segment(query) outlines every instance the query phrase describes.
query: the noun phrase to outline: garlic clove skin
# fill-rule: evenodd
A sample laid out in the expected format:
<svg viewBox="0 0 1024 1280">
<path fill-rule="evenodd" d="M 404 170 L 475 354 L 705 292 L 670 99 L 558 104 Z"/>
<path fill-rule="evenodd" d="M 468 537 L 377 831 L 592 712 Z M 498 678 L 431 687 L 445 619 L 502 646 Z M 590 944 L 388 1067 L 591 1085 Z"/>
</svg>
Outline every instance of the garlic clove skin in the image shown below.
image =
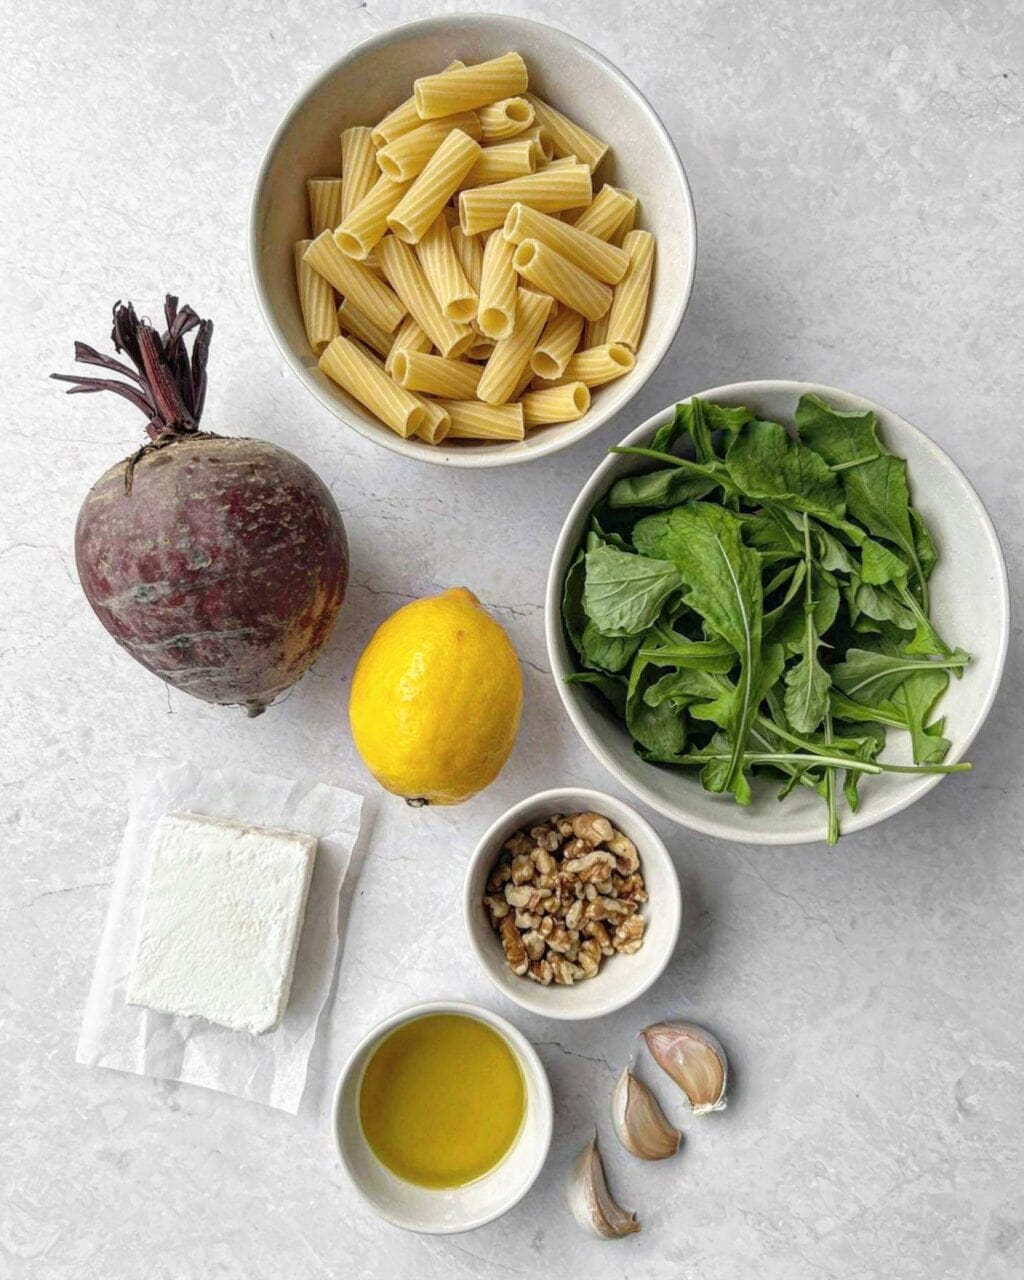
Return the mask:
<svg viewBox="0 0 1024 1280">
<path fill-rule="evenodd" d="M 652 1092 L 626 1066 L 617 1082 L 612 1093 L 612 1116 L 615 1130 L 623 1146 L 636 1157 L 647 1160 L 665 1159 L 678 1151 L 683 1134 L 669 1124 Z"/>
<path fill-rule="evenodd" d="M 685 1095 L 694 1115 L 725 1109 L 728 1068 L 725 1052 L 718 1040 L 709 1031 L 690 1023 L 660 1023 L 647 1027 L 642 1033 L 654 1060 L 676 1083 Z"/>
<path fill-rule="evenodd" d="M 568 1188 L 569 1207 L 580 1226 L 602 1239 L 615 1239 L 639 1232 L 642 1228 L 635 1212 L 626 1211 L 614 1200 L 608 1188 L 595 1136 L 580 1153 L 571 1172 Z"/>
</svg>

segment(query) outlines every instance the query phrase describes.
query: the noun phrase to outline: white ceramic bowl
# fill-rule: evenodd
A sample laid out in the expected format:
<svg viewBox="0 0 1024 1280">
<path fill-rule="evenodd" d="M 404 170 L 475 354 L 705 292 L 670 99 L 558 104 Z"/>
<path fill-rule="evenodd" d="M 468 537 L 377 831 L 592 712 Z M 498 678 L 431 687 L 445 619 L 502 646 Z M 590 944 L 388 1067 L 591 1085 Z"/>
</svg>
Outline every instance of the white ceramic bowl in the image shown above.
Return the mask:
<svg viewBox="0 0 1024 1280">
<path fill-rule="evenodd" d="M 681 893 L 677 873 L 667 849 L 652 827 L 629 805 L 603 792 L 567 787 L 533 794 L 508 810 L 495 821 L 476 846 L 465 874 L 463 912 L 470 944 L 484 970 L 500 992 L 525 1009 L 559 1020 L 581 1020 L 599 1017 L 624 1007 L 645 992 L 664 971 L 675 949 L 681 922 Z M 493 929 L 482 901 L 488 876 L 505 843 L 518 829 L 532 827 L 555 813 L 567 814 L 590 811 L 605 816 L 637 846 L 649 899 L 641 911 L 647 921 L 643 946 L 634 955 L 618 955 L 605 959 L 596 975 L 571 986 L 543 986 L 508 970 L 498 936 Z"/>
<path fill-rule="evenodd" d="M 952 680 L 939 708 L 952 744 L 948 764 L 962 759 L 989 712 L 1001 678 L 1008 640 L 1009 610 L 1007 575 L 999 543 L 990 519 L 974 489 L 952 460 L 922 432 L 880 405 L 836 388 L 793 381 L 760 381 L 725 385 L 699 393 L 700 398 L 733 406 L 746 405 L 762 417 L 790 423 L 799 397 L 811 391 L 842 410 L 874 410 L 887 448 L 907 460 L 912 497 L 933 533 L 941 557 L 931 580 L 931 612 L 946 639 L 971 651 L 973 660 L 960 680 Z M 752 844 L 793 844 L 824 840 L 824 809 L 819 797 L 800 787 L 779 804 L 776 784 L 755 780 L 753 804 L 744 809 L 730 797 L 704 791 L 695 772 L 656 766 L 639 759 L 625 729 L 590 688 L 564 682 L 576 666 L 561 623 L 560 601 L 564 576 L 584 532 L 591 507 L 619 477 L 652 468 L 649 459 L 612 454 L 596 469 L 572 506 L 556 544 L 546 589 L 546 639 L 553 675 L 569 716 L 592 753 L 626 787 L 661 813 L 690 828 L 717 837 Z M 908 807 L 937 785 L 943 775 L 886 775 L 865 777 L 856 814 L 840 806 L 840 826 L 846 834 L 862 830 Z M 650 418 L 622 441 L 623 445 L 646 445 L 659 425 L 671 417 L 674 405 Z M 892 730 L 882 758 L 895 763 L 912 764 L 907 734 Z"/>
<path fill-rule="evenodd" d="M 686 175 L 672 141 L 653 110 L 633 84 L 596 51 L 562 31 L 523 18 L 465 14 L 418 21 L 381 34 L 356 47 L 318 77 L 297 99 L 271 139 L 256 180 L 250 215 L 250 263 L 257 297 L 268 327 L 294 372 L 327 409 L 370 439 L 400 454 L 443 465 L 485 467 L 512 464 L 558 451 L 601 426 L 636 394 L 663 358 L 680 325 L 691 292 L 696 258 L 696 223 Z M 595 390 L 591 409 L 580 421 L 537 429 L 524 442 L 433 447 L 416 439 L 402 440 L 320 372 L 306 342 L 294 281 L 292 243 L 308 235 L 306 178 L 339 172 L 338 131 L 355 124 L 372 124 L 410 95 L 415 77 L 435 72 L 457 56 L 472 64 L 512 50 L 519 50 L 528 63 L 531 87 L 610 142 L 612 149 L 596 177 L 639 193 L 642 226 L 657 235 L 657 259 L 645 334 L 634 369 L 623 378 Z"/>
<path fill-rule="evenodd" d="M 480 1006 L 464 1002 L 440 1001 L 419 1004 L 396 1013 L 374 1027 L 359 1043 L 340 1073 L 332 1109 L 332 1134 L 337 1152 L 356 1189 L 379 1216 L 404 1229 L 429 1234 L 450 1234 L 474 1229 L 504 1214 L 524 1196 L 542 1170 L 550 1146 L 553 1124 L 553 1108 L 550 1086 L 540 1057 L 522 1034 L 505 1019 Z M 526 1089 L 526 1111 L 518 1137 L 504 1159 L 485 1176 L 462 1187 L 436 1190 L 420 1187 L 397 1177 L 381 1164 L 367 1144 L 359 1121 L 358 1098 L 366 1066 L 380 1042 L 397 1027 L 428 1014 L 459 1014 L 482 1021 L 499 1033 L 512 1050 L 521 1069 Z"/>
</svg>

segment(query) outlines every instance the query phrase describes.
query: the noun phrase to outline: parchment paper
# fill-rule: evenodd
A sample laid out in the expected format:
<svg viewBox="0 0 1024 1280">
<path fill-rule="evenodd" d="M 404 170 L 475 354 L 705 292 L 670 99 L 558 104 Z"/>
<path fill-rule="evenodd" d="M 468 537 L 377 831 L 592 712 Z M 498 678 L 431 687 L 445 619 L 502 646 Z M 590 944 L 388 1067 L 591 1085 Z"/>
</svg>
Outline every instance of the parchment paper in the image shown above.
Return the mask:
<svg viewBox="0 0 1024 1280">
<path fill-rule="evenodd" d="M 359 831 L 361 796 L 323 783 L 297 781 L 235 769 L 202 769 L 192 764 L 143 759 L 136 763 L 131 791 L 132 801 L 76 1055 L 77 1063 L 201 1085 L 296 1114 L 305 1085 L 308 1062 L 337 961 L 339 893 Z M 261 1036 L 224 1029 L 203 1019 L 178 1017 L 126 1005 L 126 984 L 134 957 L 150 863 L 152 839 L 157 821 L 169 811 L 182 811 L 313 834 L 319 839 L 290 997 L 279 1027 Z"/>
</svg>

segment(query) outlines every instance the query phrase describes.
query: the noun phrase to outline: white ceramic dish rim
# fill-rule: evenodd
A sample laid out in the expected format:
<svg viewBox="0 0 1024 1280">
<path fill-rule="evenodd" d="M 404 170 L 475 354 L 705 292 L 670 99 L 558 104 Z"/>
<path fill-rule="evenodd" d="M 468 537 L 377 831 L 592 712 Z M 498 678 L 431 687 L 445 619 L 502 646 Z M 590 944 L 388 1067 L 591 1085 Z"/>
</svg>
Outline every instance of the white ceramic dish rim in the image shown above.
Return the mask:
<svg viewBox="0 0 1024 1280">
<path fill-rule="evenodd" d="M 467 865 L 463 885 L 463 924 L 471 947 L 482 969 L 497 991 L 528 1011 L 554 1020 L 574 1022 L 597 1019 L 624 1008 L 642 996 L 663 974 L 676 950 L 681 929 L 682 895 L 678 874 L 667 847 L 647 820 L 631 805 L 606 793 L 583 787 L 565 786 L 532 794 L 509 808 L 494 821 L 476 845 Z M 643 834 L 643 857 L 652 857 L 665 865 L 673 891 L 670 902 L 659 902 L 659 923 L 668 928 L 668 942 L 663 959 L 634 986 L 624 985 L 620 996 L 610 998 L 597 1012 L 554 1009 L 544 999 L 546 988 L 524 981 L 505 987 L 497 983 L 472 927 L 471 918 L 478 906 L 475 882 L 480 864 L 486 857 L 494 858 L 501 842 L 514 832 L 521 818 L 533 810 L 558 812 L 561 798 L 567 794 L 585 797 L 593 812 L 604 814 L 611 808 L 627 811 L 634 828 Z M 494 937 L 495 951 L 490 958 L 500 954 L 498 941 Z"/>
<path fill-rule="evenodd" d="M 513 1208 L 530 1190 L 546 1163 L 553 1135 L 553 1098 L 547 1073 L 536 1050 L 523 1034 L 505 1018 L 481 1005 L 459 1000 L 435 1000 L 420 1002 L 397 1011 L 375 1025 L 361 1038 L 344 1063 L 335 1086 L 330 1113 L 330 1120 L 335 1151 L 351 1183 L 361 1198 L 374 1213 L 393 1225 L 416 1234 L 445 1235 L 470 1231 L 497 1219 Z M 433 1013 L 461 1014 L 481 1020 L 504 1036 L 527 1065 L 536 1088 L 544 1137 L 538 1146 L 532 1166 L 521 1187 L 495 1210 L 456 1225 L 440 1224 L 433 1226 L 412 1225 L 398 1214 L 390 1213 L 365 1193 L 360 1180 L 349 1161 L 340 1137 L 338 1115 L 343 1091 L 360 1057 L 398 1026 Z"/>
<path fill-rule="evenodd" d="M 739 837 L 728 824 L 707 821 L 668 804 L 639 778 L 625 774 L 588 728 L 577 706 L 573 691 L 563 677 L 569 673 L 559 654 L 562 584 L 569 551 L 569 534 L 581 511 L 589 508 L 606 489 L 618 455 L 609 454 L 597 467 L 573 503 L 561 527 L 552 556 L 545 594 L 545 634 L 547 651 L 559 696 L 576 730 L 595 758 L 626 788 L 658 812 L 688 828 L 719 839 L 766 845 L 788 845 L 820 842 L 821 836 L 812 834 L 794 837 L 791 833 L 767 830 L 755 840 L 749 832 Z M 989 714 L 1001 682 L 1009 640 L 1009 586 L 1005 561 L 995 527 L 975 488 L 948 455 L 920 429 L 887 408 L 883 411 L 906 427 L 923 450 L 930 450 L 960 476 L 974 504 L 977 522 L 990 543 L 993 563 L 997 566 L 1000 591 L 1000 606 L 1005 620 L 991 683 L 967 731 L 961 737 L 948 760 L 953 764 L 964 756 Z M 805 393 L 841 397 L 874 411 L 884 408 L 879 403 L 853 393 L 823 384 L 784 379 L 764 379 L 725 384 L 692 394 L 710 401 L 725 396 L 748 397 L 753 404 L 759 397 L 776 391 L 792 395 L 794 404 Z M 844 835 L 864 830 L 908 808 L 936 786 L 944 775 L 924 775 L 870 816 L 864 812 L 847 814 L 843 823 Z M 647 419 L 618 444 L 632 446 L 645 442 L 674 411 L 675 401 Z"/>
<path fill-rule="evenodd" d="M 498 20 L 531 29 L 550 30 L 587 52 L 621 83 L 661 137 L 674 164 L 682 195 L 689 214 L 688 265 L 675 313 L 660 336 L 649 334 L 645 340 L 653 354 L 648 379 L 657 371 L 680 328 L 691 298 L 696 269 L 697 221 L 689 181 L 674 142 L 657 113 L 637 86 L 609 59 L 577 37 L 559 27 L 515 15 L 492 13 L 463 13 L 422 19 L 392 27 L 358 44 L 308 82 L 282 118 L 264 150 L 250 197 L 248 248 L 249 273 L 261 315 L 278 348 L 298 380 L 333 416 L 341 417 L 337 405 L 316 382 L 305 377 L 307 371 L 290 347 L 275 319 L 257 269 L 258 249 L 257 207 L 275 151 L 293 121 L 313 94 L 337 73 L 364 54 L 391 43 L 397 36 L 419 31 L 425 34 L 453 25 L 469 25 L 484 20 Z M 366 439 L 403 456 L 433 465 L 469 468 L 498 468 L 536 460 L 575 444 L 606 424 L 612 414 L 624 411 L 629 401 L 606 414 L 597 414 L 593 422 L 574 433 L 542 442 L 526 453 L 431 452 L 422 451 L 395 434 L 376 435 L 359 419 L 340 418 Z M 637 385 L 634 396 L 643 388 Z"/>
</svg>

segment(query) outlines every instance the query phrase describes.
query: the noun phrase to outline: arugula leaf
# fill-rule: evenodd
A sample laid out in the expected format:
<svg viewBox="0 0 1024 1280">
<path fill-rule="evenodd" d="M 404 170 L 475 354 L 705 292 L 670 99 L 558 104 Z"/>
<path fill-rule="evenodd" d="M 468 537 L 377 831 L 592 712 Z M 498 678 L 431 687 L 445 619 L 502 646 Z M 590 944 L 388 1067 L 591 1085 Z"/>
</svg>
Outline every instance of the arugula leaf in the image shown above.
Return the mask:
<svg viewBox="0 0 1024 1280">
<path fill-rule="evenodd" d="M 784 701 L 785 714 L 790 725 L 799 733 L 813 733 L 828 716 L 831 678 L 819 661 L 818 654 L 820 643 L 819 632 L 815 624 L 816 602 L 814 598 L 812 584 L 814 579 L 809 526 L 806 514 L 804 518 L 805 560 L 807 568 L 805 576 L 804 623 L 803 634 L 796 647 L 801 658 L 785 674 L 786 691 Z M 830 806 L 831 817 L 834 806 Z"/>
<path fill-rule="evenodd" d="M 929 728 L 926 724 L 928 717 L 948 686 L 949 676 L 946 671 L 919 671 L 906 679 L 893 696 L 893 702 L 903 710 L 911 736 L 913 759 L 920 764 L 943 760 L 951 747 L 951 743 L 941 735 L 942 723 Z"/>
<path fill-rule="evenodd" d="M 848 464 L 876 453 L 873 459 L 842 471 L 840 476 L 848 512 L 873 535 L 895 544 L 905 553 L 917 576 L 925 603 L 927 599 L 927 579 L 919 559 L 910 514 L 910 503 L 905 461 L 885 452 L 877 438 L 877 422 L 874 413 L 846 413 L 834 410 L 814 395 L 804 395 L 798 404 L 795 417 L 802 439 L 831 466 Z"/>
<path fill-rule="evenodd" d="M 742 542 L 742 522 L 721 507 L 699 501 L 645 518 L 637 524 L 633 538 L 639 550 L 674 562 L 684 580 L 684 601 L 703 617 L 713 633 L 726 640 L 738 653 L 740 670 L 737 683 L 739 695 L 730 727 L 734 762 L 726 786 L 738 794 L 748 785 L 742 778 L 742 759 L 749 725 L 757 707 L 758 669 L 761 656 L 762 599 L 759 556 Z"/>
<path fill-rule="evenodd" d="M 939 661 L 876 652 L 855 648 L 848 651 L 844 662 L 832 667 L 832 676 L 835 686 L 857 702 L 874 703 L 891 698 L 903 682 L 916 671 L 955 670 L 964 666 L 970 661 L 970 655 L 957 648 L 945 660 Z"/>
<path fill-rule="evenodd" d="M 614 508 L 649 507 L 654 508 L 672 507 L 686 501 L 703 497 L 721 484 L 721 480 L 697 464 L 687 467 L 675 465 L 661 470 L 622 478 L 613 485 L 608 495 L 609 505 Z"/>
<path fill-rule="evenodd" d="M 745 495 L 759 499 L 784 501 L 801 511 L 831 519 L 841 519 L 846 514 L 842 488 L 823 457 L 790 436 L 779 423 L 755 420 L 747 424 L 730 444 L 726 459 L 730 476 Z"/>
<path fill-rule="evenodd" d="M 623 670 L 633 658 L 642 640 L 642 635 L 627 637 L 607 637 L 600 632 L 591 620 L 588 620 L 581 637 L 581 656 L 586 666 L 607 672 L 614 673 Z"/>
<path fill-rule="evenodd" d="M 885 585 L 889 583 L 906 581 L 909 570 L 908 565 L 896 555 L 881 544 L 868 538 L 861 546 L 861 577 L 864 583 L 874 586 Z"/>
<path fill-rule="evenodd" d="M 585 562 L 584 553 L 581 548 L 574 558 L 566 574 L 563 586 L 562 603 L 562 617 L 566 633 L 572 645 L 581 656 L 583 652 L 583 634 L 587 621 L 587 617 L 583 602 L 585 575 Z"/>
<path fill-rule="evenodd" d="M 670 700 L 660 702 L 655 706 L 648 704 L 644 695 L 653 678 L 650 668 L 643 659 L 637 658 L 631 671 L 626 699 L 626 724 L 631 735 L 645 750 L 647 759 L 658 762 L 671 762 L 687 748 L 687 732 L 685 715 Z"/>
<path fill-rule="evenodd" d="M 649 629 L 657 619 L 669 595 L 681 586 L 680 576 L 673 563 L 622 551 L 605 543 L 587 552 L 585 563 L 584 607 L 593 625 L 606 637 L 620 637 L 636 635 Z"/>
<path fill-rule="evenodd" d="M 677 404 L 672 422 L 664 425 L 655 434 L 651 446 L 654 450 L 667 451 L 672 448 L 682 434 L 688 434 L 693 441 L 699 462 L 709 462 L 717 457 L 713 449 L 712 434 L 717 429 L 733 435 L 754 416 L 744 407 L 726 407 L 703 401 L 698 398 L 692 398 L 688 401 Z"/>
<path fill-rule="evenodd" d="M 627 684 L 623 678 L 593 671 L 573 672 L 565 678 L 565 683 L 589 685 L 596 689 L 619 717 L 624 719 L 626 714 L 626 704 Z"/>
</svg>

